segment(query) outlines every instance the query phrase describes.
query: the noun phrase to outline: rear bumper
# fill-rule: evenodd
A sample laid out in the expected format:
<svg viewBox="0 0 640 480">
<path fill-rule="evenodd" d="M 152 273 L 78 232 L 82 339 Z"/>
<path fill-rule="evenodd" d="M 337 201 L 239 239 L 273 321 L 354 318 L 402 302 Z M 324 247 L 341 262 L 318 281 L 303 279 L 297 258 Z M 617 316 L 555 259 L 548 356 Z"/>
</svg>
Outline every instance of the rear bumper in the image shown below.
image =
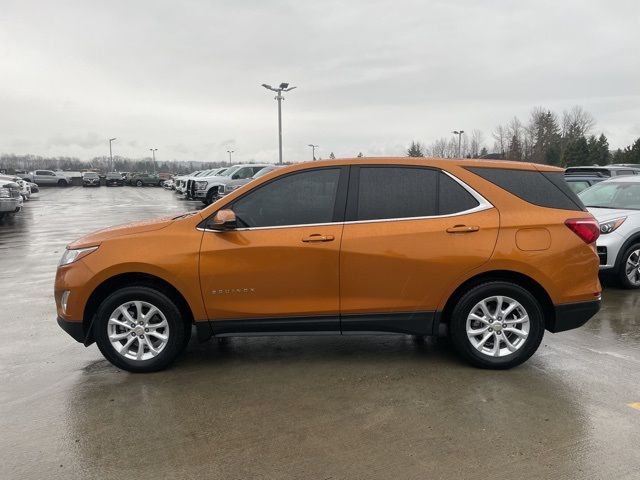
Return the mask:
<svg viewBox="0 0 640 480">
<path fill-rule="evenodd" d="M 67 333 L 79 343 L 85 343 L 86 336 L 84 331 L 83 322 L 78 322 L 68 321 L 59 316 L 58 315 L 57 320 L 58 325 Z"/>
<path fill-rule="evenodd" d="M 556 333 L 581 327 L 599 311 L 601 304 L 601 300 L 600 300 L 558 305 L 555 306 L 555 318 L 547 322 L 546 329 L 553 333 Z"/>
</svg>

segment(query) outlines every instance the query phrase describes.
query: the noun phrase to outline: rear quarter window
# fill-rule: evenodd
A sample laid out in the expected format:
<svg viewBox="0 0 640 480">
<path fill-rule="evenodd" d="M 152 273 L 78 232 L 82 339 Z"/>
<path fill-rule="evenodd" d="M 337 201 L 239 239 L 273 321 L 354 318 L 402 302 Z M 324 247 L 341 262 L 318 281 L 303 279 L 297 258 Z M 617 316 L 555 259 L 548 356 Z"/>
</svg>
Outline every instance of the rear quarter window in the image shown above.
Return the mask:
<svg viewBox="0 0 640 480">
<path fill-rule="evenodd" d="M 575 193 L 570 189 L 565 180 L 562 172 L 542 172 L 531 170 L 524 170 L 478 167 L 467 167 L 468 170 L 514 195 L 529 203 L 543 207 L 568 210 L 586 211 L 585 207 Z"/>
</svg>

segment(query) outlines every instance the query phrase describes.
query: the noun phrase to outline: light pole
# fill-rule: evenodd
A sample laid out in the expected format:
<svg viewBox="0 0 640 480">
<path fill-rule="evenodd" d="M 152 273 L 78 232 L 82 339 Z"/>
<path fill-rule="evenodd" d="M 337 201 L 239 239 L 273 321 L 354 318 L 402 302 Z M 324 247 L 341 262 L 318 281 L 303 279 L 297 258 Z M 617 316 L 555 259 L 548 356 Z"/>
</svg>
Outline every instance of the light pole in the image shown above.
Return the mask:
<svg viewBox="0 0 640 480">
<path fill-rule="evenodd" d="M 231 161 L 232 155 L 234 152 L 233 150 L 227 150 L 227 152 L 229 156 L 229 165 L 231 165 Z"/>
<path fill-rule="evenodd" d="M 312 158 L 314 162 L 316 160 L 315 155 L 315 149 L 320 147 L 318 146 L 320 145 L 308 144 L 308 146 L 312 148 Z"/>
<path fill-rule="evenodd" d="M 287 92 L 292 90 L 298 87 L 289 87 L 289 83 L 282 82 L 279 87 L 275 88 L 267 84 L 262 84 L 263 87 L 269 90 L 276 92 L 277 94 L 275 98 L 278 102 L 278 128 L 279 150 L 279 164 L 283 164 L 282 147 L 282 132 L 281 109 L 281 101 L 285 99 L 282 95 L 282 92 Z"/>
<path fill-rule="evenodd" d="M 453 131 L 452 133 L 456 135 L 458 135 L 458 150 L 457 155 L 460 159 L 461 155 L 461 137 L 464 132 L 463 130 L 458 130 L 460 131 Z"/>
<path fill-rule="evenodd" d="M 155 152 L 159 149 L 155 148 L 150 148 L 151 153 L 152 151 L 153 165 L 153 172 L 154 174 L 156 170 L 155 163 Z"/>
<path fill-rule="evenodd" d="M 116 140 L 116 138 L 110 138 L 109 140 L 110 158 L 110 171 L 113 171 L 113 165 L 112 148 L 112 142 Z"/>
</svg>

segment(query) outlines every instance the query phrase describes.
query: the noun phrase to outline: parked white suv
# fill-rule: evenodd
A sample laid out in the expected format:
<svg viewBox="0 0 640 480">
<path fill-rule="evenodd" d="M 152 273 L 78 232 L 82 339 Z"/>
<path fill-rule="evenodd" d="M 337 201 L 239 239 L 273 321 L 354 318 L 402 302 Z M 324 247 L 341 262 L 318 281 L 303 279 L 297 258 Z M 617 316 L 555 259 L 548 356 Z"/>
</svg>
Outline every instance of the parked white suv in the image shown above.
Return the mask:
<svg viewBox="0 0 640 480">
<path fill-rule="evenodd" d="M 596 243 L 601 272 L 614 275 L 619 283 L 626 288 L 640 288 L 640 176 L 619 176 L 594 185 L 578 194 L 583 203 L 599 222 L 601 234 Z"/>
</svg>

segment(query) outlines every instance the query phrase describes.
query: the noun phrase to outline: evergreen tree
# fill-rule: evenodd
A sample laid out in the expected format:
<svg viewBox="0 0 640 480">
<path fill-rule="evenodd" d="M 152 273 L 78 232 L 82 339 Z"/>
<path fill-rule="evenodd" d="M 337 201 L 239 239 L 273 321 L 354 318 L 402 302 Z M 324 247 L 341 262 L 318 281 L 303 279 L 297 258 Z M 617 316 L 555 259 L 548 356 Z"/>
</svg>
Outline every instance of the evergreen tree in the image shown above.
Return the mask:
<svg viewBox="0 0 640 480">
<path fill-rule="evenodd" d="M 523 159 L 522 156 L 522 146 L 521 141 L 518 135 L 513 135 L 509 143 L 508 150 L 508 160 L 514 160 L 519 161 Z"/>
<path fill-rule="evenodd" d="M 479 158 L 484 158 L 488 153 L 488 151 L 486 147 L 482 147 L 479 154 Z"/>
<path fill-rule="evenodd" d="M 329 157 L 330 159 L 334 159 L 336 158 L 333 152 L 331 152 Z"/>
<path fill-rule="evenodd" d="M 412 157 L 425 157 L 424 153 L 423 148 L 420 142 L 416 142 L 412 141 L 410 146 L 407 151 L 407 156 Z"/>
<path fill-rule="evenodd" d="M 358 158 L 362 158 L 363 156 L 362 152 L 359 152 L 357 156 Z"/>
<path fill-rule="evenodd" d="M 608 141 L 603 133 L 597 138 L 593 135 L 590 136 L 587 141 L 589 151 L 588 158 L 586 163 L 592 165 L 605 165 L 609 163 L 610 157 Z"/>
<path fill-rule="evenodd" d="M 566 145 L 562 153 L 562 165 L 567 167 L 572 166 L 584 165 L 589 155 L 589 148 L 587 140 L 583 135 L 579 137 L 569 141 Z"/>
</svg>

